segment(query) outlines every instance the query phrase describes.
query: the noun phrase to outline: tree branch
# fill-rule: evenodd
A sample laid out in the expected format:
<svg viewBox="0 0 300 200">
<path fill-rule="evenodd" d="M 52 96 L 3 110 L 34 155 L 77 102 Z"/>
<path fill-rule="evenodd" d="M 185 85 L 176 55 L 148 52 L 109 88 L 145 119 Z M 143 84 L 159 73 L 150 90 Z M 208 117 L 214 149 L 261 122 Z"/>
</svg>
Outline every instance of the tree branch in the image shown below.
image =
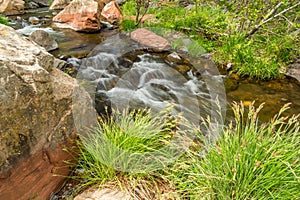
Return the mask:
<svg viewBox="0 0 300 200">
<path fill-rule="evenodd" d="M 284 2 L 281 2 L 277 4 L 267 15 L 259 24 L 255 25 L 253 29 L 248 33 L 246 34 L 245 38 L 246 38 L 252 35 L 257 31 L 258 31 L 260 27 L 268 22 L 273 19 L 279 16 L 280 16 L 285 13 L 300 5 L 300 2 L 299 2 L 296 4 L 286 9 L 275 15 L 273 15 L 283 3 Z"/>
<path fill-rule="evenodd" d="M 254 27 L 251 31 L 247 33 L 245 37 L 247 38 L 248 37 L 252 35 L 257 31 L 258 31 L 260 27 L 266 23 L 271 19 L 275 17 L 274 16 L 272 17 L 271 17 L 279 8 L 283 3 L 284 2 L 279 2 L 264 18 L 256 25 Z"/>
</svg>

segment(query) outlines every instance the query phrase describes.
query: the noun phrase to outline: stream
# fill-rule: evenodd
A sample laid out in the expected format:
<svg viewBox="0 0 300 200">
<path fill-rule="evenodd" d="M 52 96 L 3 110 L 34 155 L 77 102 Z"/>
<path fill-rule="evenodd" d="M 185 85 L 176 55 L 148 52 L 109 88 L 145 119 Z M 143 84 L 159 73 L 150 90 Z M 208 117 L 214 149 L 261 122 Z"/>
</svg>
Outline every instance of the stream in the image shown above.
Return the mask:
<svg viewBox="0 0 300 200">
<path fill-rule="evenodd" d="M 66 60 L 74 65 L 80 72 L 81 78 L 88 79 L 95 84 L 95 88 L 96 95 L 113 100 L 117 98 L 129 99 L 130 93 L 131 104 L 140 107 L 152 105 L 158 110 L 169 100 L 175 101 L 188 102 L 182 104 L 191 106 L 188 108 L 179 108 L 179 110 L 189 113 L 188 118 L 192 119 L 193 112 L 205 112 L 202 114 L 207 114 L 211 109 L 208 104 L 209 99 L 212 100 L 207 91 L 203 92 L 207 87 L 201 79 L 196 83 L 193 73 L 181 75 L 182 80 L 176 78 L 176 84 L 167 81 L 173 76 L 180 77 L 179 73 L 167 66 L 163 59 L 164 55 L 155 55 L 150 52 L 135 51 L 138 49 L 137 44 L 129 44 L 128 39 L 123 39 L 118 29 L 111 28 L 104 28 L 98 33 L 89 34 L 76 32 L 72 30 L 59 28 L 52 23 L 52 13 L 46 8 L 39 8 L 41 9 L 28 10 L 27 13 L 20 16 L 12 16 L 9 18 L 14 28 L 24 35 L 30 35 L 34 30 L 41 29 L 52 35 L 58 43 L 60 49 L 49 52 L 59 58 Z M 255 100 L 257 105 L 265 102 L 264 108 L 261 112 L 260 119 L 267 122 L 285 103 L 291 103 L 291 108 L 285 113 L 289 115 L 300 113 L 300 83 L 295 79 L 288 77 L 280 80 L 262 81 L 244 79 L 233 75 L 229 76 L 224 72 L 218 78 L 222 78 L 225 86 L 227 103 L 227 119 L 233 118 L 230 109 L 230 104 L 234 101 L 243 101 L 246 105 Z M 28 19 L 33 16 L 38 17 L 41 22 L 35 25 L 29 24 Z M 193 98 L 187 91 L 193 90 L 192 95 L 196 95 L 201 98 L 199 103 L 195 103 Z M 138 80 L 127 80 L 129 74 L 141 78 Z M 112 64 L 114 65 L 114 71 L 105 69 Z M 195 83 L 199 87 L 199 91 L 194 91 Z M 126 49 L 131 45 L 132 53 Z M 132 65 L 130 72 L 127 65 Z M 195 104 L 200 105 L 200 108 L 195 108 Z M 174 85 L 185 85 L 181 88 Z M 122 59 L 121 52 L 126 55 Z M 116 83 L 118 87 L 113 87 Z M 138 56 L 133 54 L 137 52 Z M 102 65 L 102 69 L 98 68 Z"/>
<path fill-rule="evenodd" d="M 201 118 L 209 115 L 217 120 L 212 123 L 222 124 L 224 120 L 230 120 L 234 117 L 229 105 L 234 101 L 241 101 L 248 105 L 255 100 L 255 106 L 265 102 L 264 108 L 261 112 L 260 117 L 261 122 L 267 122 L 277 113 L 284 104 L 291 103 L 291 109 L 287 110 L 285 115 L 300 114 L 300 84 L 296 79 L 288 77 L 279 80 L 263 81 L 241 78 L 234 74 L 228 75 L 228 72 L 212 72 L 206 67 L 213 65 L 208 58 L 201 57 L 196 61 L 187 57 L 178 63 L 169 63 L 167 57 L 173 52 L 157 52 L 141 48 L 138 43 L 131 40 L 128 35 L 113 27 L 104 28 L 98 33 L 89 34 L 76 32 L 72 30 L 59 28 L 52 23 L 52 13 L 45 8 L 30 10 L 25 14 L 18 16 L 9 16 L 13 28 L 25 35 L 30 35 L 33 31 L 41 29 L 49 33 L 57 41 L 59 49 L 51 52 L 55 57 L 65 60 L 76 70 L 76 77 L 79 82 L 88 82 L 88 91 L 95 100 L 95 107 L 98 113 L 105 113 L 106 106 L 114 108 L 140 108 L 149 107 L 158 112 L 171 105 L 175 113 L 181 113 L 193 124 L 199 124 Z M 29 24 L 28 19 L 33 16 L 38 17 L 40 21 L 37 25 Z M 73 190 L 68 188 L 65 192 L 69 193 Z M 194 62 L 199 64 L 195 69 Z M 220 104 L 222 109 L 217 109 Z"/>
</svg>

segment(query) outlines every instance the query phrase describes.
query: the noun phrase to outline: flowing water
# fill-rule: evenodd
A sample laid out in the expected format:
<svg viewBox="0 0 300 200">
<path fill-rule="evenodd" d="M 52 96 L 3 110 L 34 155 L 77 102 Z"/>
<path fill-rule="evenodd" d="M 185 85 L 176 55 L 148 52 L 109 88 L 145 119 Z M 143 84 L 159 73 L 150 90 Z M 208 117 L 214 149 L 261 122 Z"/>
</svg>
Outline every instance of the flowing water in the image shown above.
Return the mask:
<svg viewBox="0 0 300 200">
<path fill-rule="evenodd" d="M 105 103 L 102 105 L 115 105 L 122 106 L 129 105 L 137 107 L 151 106 L 158 111 L 172 101 L 177 110 L 187 113 L 188 118 L 192 120 L 192 116 L 196 113 L 202 116 L 211 112 L 214 107 L 212 101 L 216 100 L 212 93 L 209 82 L 205 80 L 203 75 L 199 77 L 196 73 L 189 69 L 182 72 L 177 68 L 166 63 L 164 55 L 159 55 L 145 51 L 135 51 L 139 48 L 137 44 L 128 42 L 128 37 L 117 34 L 118 30 L 105 29 L 99 33 L 90 34 L 80 33 L 67 29 L 61 29 L 52 24 L 51 20 L 52 14 L 46 8 L 38 9 L 21 16 L 21 19 L 14 16 L 10 18 L 14 24 L 13 26 L 21 33 L 27 35 L 37 29 L 42 29 L 48 32 L 55 38 L 59 45 L 59 49 L 51 52 L 54 55 L 65 59 L 69 58 L 68 62 L 74 64 L 79 71 L 79 79 L 85 79 L 91 82 L 95 87 L 94 95 L 99 99 L 96 103 L 99 110 L 104 109 L 97 102 Z M 243 101 L 246 105 L 255 99 L 256 105 L 265 102 L 265 107 L 261 114 L 262 121 L 267 121 L 279 110 L 281 106 L 287 103 L 292 103 L 288 114 L 296 114 L 300 113 L 300 84 L 295 79 L 289 78 L 280 80 L 266 81 L 252 81 L 245 79 L 241 79 L 234 77 L 228 77 L 226 74 L 222 76 L 212 76 L 217 83 L 222 78 L 225 83 L 227 103 L 227 109 L 232 101 Z M 40 23 L 36 25 L 31 25 L 27 19 L 32 16 L 36 16 L 40 18 Z M 232 116 L 231 112 L 227 111 L 228 117 Z"/>
<path fill-rule="evenodd" d="M 226 109 L 221 109 L 219 114 L 218 104 L 227 109 L 227 119 L 232 119 L 233 115 L 229 108 L 232 101 L 242 101 L 246 105 L 255 100 L 257 105 L 266 102 L 265 107 L 260 115 L 262 121 L 268 121 L 285 103 L 291 103 L 291 109 L 287 111 L 288 115 L 300 113 L 300 83 L 292 78 L 269 81 L 252 81 L 232 75 L 213 73 L 207 67 L 212 66 L 209 60 L 200 57 L 198 61 L 190 60 L 190 63 L 176 64 L 169 63 L 165 58 L 172 52 L 153 52 L 143 49 L 136 43 L 130 40 L 126 34 L 118 34 L 118 30 L 105 29 L 99 33 L 88 34 L 75 32 L 71 30 L 58 28 L 51 23 L 52 13 L 45 8 L 33 11 L 18 18 L 14 16 L 10 17 L 14 28 L 24 35 L 30 35 L 34 30 L 43 29 L 54 37 L 59 45 L 59 49 L 51 52 L 54 56 L 64 59 L 76 68 L 78 81 L 88 85 L 89 92 L 95 100 L 95 107 L 99 113 L 104 113 L 106 106 L 122 108 L 129 106 L 135 108 L 150 107 L 158 112 L 171 104 L 174 108 L 172 112 L 182 112 L 189 121 L 196 124 L 200 122 L 202 117 L 209 115 L 220 120 L 214 123 L 222 123 L 222 116 Z M 52 196 L 53 200 L 65 195 L 70 195 L 75 187 L 73 183 L 70 188 L 64 189 L 58 194 Z M 41 22 L 36 25 L 28 24 L 28 18 L 32 16 L 38 16 Z M 192 63 L 198 63 L 198 69 Z"/>
</svg>

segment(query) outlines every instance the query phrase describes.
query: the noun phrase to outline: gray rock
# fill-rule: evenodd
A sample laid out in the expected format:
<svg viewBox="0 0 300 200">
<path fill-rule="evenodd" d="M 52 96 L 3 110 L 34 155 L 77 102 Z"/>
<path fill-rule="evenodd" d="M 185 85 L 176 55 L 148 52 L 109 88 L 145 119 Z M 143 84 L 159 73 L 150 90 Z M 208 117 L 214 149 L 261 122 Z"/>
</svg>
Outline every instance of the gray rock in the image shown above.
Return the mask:
<svg viewBox="0 0 300 200">
<path fill-rule="evenodd" d="M 98 189 L 96 186 L 85 191 L 74 198 L 74 200 L 86 200 L 90 199 L 105 200 L 131 200 L 134 198 L 131 198 L 129 194 L 126 193 L 126 191 L 118 191 L 120 190 L 106 188 L 102 189 Z"/>
<path fill-rule="evenodd" d="M 296 79 L 300 82 L 300 58 L 299 58 L 291 64 L 289 66 L 287 70 L 287 74 L 286 72 L 287 75 Z"/>
<path fill-rule="evenodd" d="M 93 110 L 91 100 L 89 96 L 78 84 L 75 80 L 56 68 L 61 62 L 39 46 L 17 32 L 12 28 L 0 24 L 0 127 L 0 190 L 1 198 L 6 200 L 49 199 L 51 193 L 62 184 L 65 178 L 61 177 L 54 177 L 53 174 L 59 174 L 65 176 L 69 174 L 70 170 L 64 167 L 63 161 L 72 157 L 64 151 L 63 148 L 72 145 L 71 140 L 78 131 L 75 120 L 74 113 L 88 113 Z M 73 98 L 75 93 L 79 95 L 81 104 L 86 106 L 81 107 L 74 103 Z M 90 118 L 83 116 L 82 119 L 88 121 Z"/>
<path fill-rule="evenodd" d="M 28 9 L 33 9 L 41 7 L 36 3 L 32 1 L 30 3 L 29 1 L 26 5 L 27 10 Z"/>
<path fill-rule="evenodd" d="M 51 1 L 52 0 L 31 0 L 31 2 L 35 2 L 37 4 L 41 7 L 45 7 L 49 6 L 49 5 Z"/>
<path fill-rule="evenodd" d="M 41 30 L 36 30 L 31 34 L 29 38 L 35 42 L 39 45 L 43 47 L 48 51 L 52 51 L 53 50 L 58 49 L 58 45 L 57 43 L 51 35 L 45 31 Z"/>
<path fill-rule="evenodd" d="M 34 25 L 38 24 L 40 20 L 39 19 L 38 17 L 29 17 L 28 21 L 30 21 L 28 22 Z"/>
</svg>

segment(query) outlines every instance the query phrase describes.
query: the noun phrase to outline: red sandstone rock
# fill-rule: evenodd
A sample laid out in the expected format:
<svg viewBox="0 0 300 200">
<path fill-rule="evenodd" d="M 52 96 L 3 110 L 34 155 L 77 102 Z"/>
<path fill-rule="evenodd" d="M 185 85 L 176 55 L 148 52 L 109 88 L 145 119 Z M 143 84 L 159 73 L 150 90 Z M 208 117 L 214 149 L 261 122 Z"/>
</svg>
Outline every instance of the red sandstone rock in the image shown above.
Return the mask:
<svg viewBox="0 0 300 200">
<path fill-rule="evenodd" d="M 132 31 L 130 35 L 132 40 L 133 39 L 141 44 L 146 46 L 152 48 L 159 50 L 165 50 L 169 49 L 170 45 L 170 44 L 167 40 L 151 31 L 148 30 L 143 28 L 142 28 Z"/>
<path fill-rule="evenodd" d="M 97 2 L 93 0 L 73 0 L 68 6 L 52 19 L 55 22 L 66 23 L 71 26 L 69 27 L 77 31 L 92 32 L 94 32 L 100 30 L 101 26 L 100 24 L 101 8 Z"/>
<path fill-rule="evenodd" d="M 115 22 L 121 21 L 123 18 L 123 16 L 121 10 L 119 6 L 115 1 L 112 1 L 107 4 L 106 4 L 102 10 L 101 15 L 102 16 L 108 21 L 112 23 Z"/>
</svg>

